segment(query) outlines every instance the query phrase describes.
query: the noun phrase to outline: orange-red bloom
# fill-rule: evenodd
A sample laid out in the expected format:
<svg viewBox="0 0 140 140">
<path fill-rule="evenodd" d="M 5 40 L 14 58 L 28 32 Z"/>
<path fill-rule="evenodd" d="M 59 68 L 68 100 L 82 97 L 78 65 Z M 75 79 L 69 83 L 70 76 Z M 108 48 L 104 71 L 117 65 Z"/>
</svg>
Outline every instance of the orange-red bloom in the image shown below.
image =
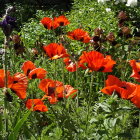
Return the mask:
<svg viewBox="0 0 140 140">
<path fill-rule="evenodd" d="M 88 68 L 92 71 L 96 71 L 107 72 L 112 72 L 112 69 L 114 65 L 115 64 L 117 63 L 113 60 L 112 60 L 110 55 L 105 56 L 107 57 L 102 56 L 104 55 L 96 51 L 91 51 L 89 52 L 83 52 L 83 54 L 81 55 L 79 59 L 80 59 L 78 64 L 80 65 L 78 66 L 84 68 L 82 69 Z M 84 65 L 87 64 L 87 66 Z"/>
<path fill-rule="evenodd" d="M 106 81 L 105 82 L 105 87 L 100 91 L 106 94 L 111 95 L 114 93 L 117 93 L 120 97 L 124 99 L 128 99 L 131 94 L 133 93 L 136 88 L 137 85 L 129 82 L 121 81 L 116 77 L 112 75 L 108 75 L 108 77 Z"/>
<path fill-rule="evenodd" d="M 19 73 L 14 74 L 14 76 L 12 78 L 10 85 L 8 87 L 21 99 L 25 99 L 26 97 L 26 93 L 28 81 L 26 75 L 18 72 Z"/>
<path fill-rule="evenodd" d="M 40 22 L 43 24 L 46 29 L 55 29 L 60 25 L 58 23 L 54 22 L 51 18 L 47 17 L 43 17 L 45 18 L 42 18 Z"/>
<path fill-rule="evenodd" d="M 71 23 L 69 21 L 64 15 L 62 15 L 58 17 L 54 17 L 54 19 L 52 19 L 48 17 L 46 17 L 42 18 L 40 22 L 43 24 L 46 29 L 55 29 L 60 26 L 65 26 Z"/>
<path fill-rule="evenodd" d="M 65 68 L 69 71 L 71 72 L 75 72 L 77 69 L 77 64 L 71 61 L 72 60 L 68 57 L 63 60 L 66 66 Z"/>
<path fill-rule="evenodd" d="M 59 81 L 55 81 L 50 79 L 44 79 L 40 82 L 39 87 L 40 89 L 46 93 L 43 97 L 42 100 L 45 100 L 43 99 L 48 98 L 49 102 L 52 104 L 54 104 L 58 102 L 60 100 L 58 99 L 68 98 L 70 96 L 73 98 L 77 95 L 74 93 L 78 91 L 76 90 L 71 86 L 69 85 L 63 85 L 63 83 Z"/>
<path fill-rule="evenodd" d="M 21 67 L 25 75 L 28 76 L 29 79 L 33 79 L 37 78 L 40 79 L 44 79 L 47 73 L 47 71 L 45 69 L 41 68 L 36 68 L 36 67 L 33 62 L 29 61 L 27 61 L 23 63 L 22 67 Z"/>
<path fill-rule="evenodd" d="M 140 60 L 136 61 L 138 60 L 130 60 L 129 62 L 133 70 L 132 71 L 131 77 L 135 78 L 139 83 L 140 81 Z"/>
<path fill-rule="evenodd" d="M 90 41 L 90 37 L 87 32 L 79 28 L 72 31 L 73 32 L 68 32 L 68 36 L 69 38 L 74 40 L 78 40 L 84 43 L 89 43 Z"/>
<path fill-rule="evenodd" d="M 71 23 L 69 21 L 64 15 L 62 15 L 58 17 L 54 17 L 54 22 L 58 24 L 60 26 L 65 26 Z"/>
<path fill-rule="evenodd" d="M 56 81 L 49 79 L 44 79 L 40 82 L 39 87 L 40 89 L 46 93 L 44 97 L 43 98 L 43 99 L 48 98 L 48 99 L 51 104 L 56 104 L 54 103 L 58 102 L 58 96 L 63 94 L 63 83 L 62 82 Z"/>
<path fill-rule="evenodd" d="M 139 109 L 140 107 L 140 85 L 137 85 L 135 90 L 129 97 L 129 98 L 133 104 L 135 104 Z"/>
<path fill-rule="evenodd" d="M 64 97 L 66 98 L 70 97 L 74 98 L 76 96 L 76 92 L 79 90 L 73 88 L 71 85 L 64 85 L 64 93 L 65 93 Z"/>
<path fill-rule="evenodd" d="M 27 108 L 32 110 L 33 111 L 44 112 L 48 111 L 47 105 L 46 107 L 41 99 L 28 99 L 25 104 Z"/>
<path fill-rule="evenodd" d="M 70 55 L 68 53 L 67 55 L 66 49 L 61 45 L 63 44 L 51 43 L 49 45 L 45 46 L 43 46 L 43 48 L 46 53 L 50 58 L 50 59 L 54 60 L 52 59 L 56 59 L 66 57 Z"/>
<path fill-rule="evenodd" d="M 4 69 L 0 69 L 0 88 L 3 88 L 5 85 L 5 70 Z M 10 73 L 11 72 L 7 71 L 7 81 L 9 86 L 9 83 L 11 79 Z"/>
<path fill-rule="evenodd" d="M 17 73 L 12 76 L 11 76 L 9 71 L 7 71 L 7 88 L 9 88 L 21 99 L 25 99 L 26 97 L 26 92 L 28 81 L 26 75 L 18 72 L 19 73 Z M 0 71 L 0 88 L 2 88 L 6 86 L 4 83 L 5 76 L 5 72 L 2 68 Z"/>
</svg>

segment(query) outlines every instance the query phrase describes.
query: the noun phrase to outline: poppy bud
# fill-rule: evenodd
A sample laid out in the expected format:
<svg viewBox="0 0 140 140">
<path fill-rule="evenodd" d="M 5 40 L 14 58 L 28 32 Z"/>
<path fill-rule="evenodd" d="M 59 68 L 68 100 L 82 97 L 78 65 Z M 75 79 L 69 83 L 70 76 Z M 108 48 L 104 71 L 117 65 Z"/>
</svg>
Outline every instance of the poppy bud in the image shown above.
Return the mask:
<svg viewBox="0 0 140 140">
<path fill-rule="evenodd" d="M 98 36 L 93 36 L 92 39 L 95 43 L 96 42 L 100 41 L 100 37 Z"/>
<path fill-rule="evenodd" d="M 36 48 L 32 48 L 31 52 L 33 53 L 31 54 L 37 55 L 38 54 L 38 50 Z"/>
<path fill-rule="evenodd" d="M 16 45 L 16 43 L 20 43 L 21 40 L 19 35 L 14 35 L 12 36 L 12 40 Z"/>
<path fill-rule="evenodd" d="M 129 35 L 131 31 L 132 30 L 128 27 L 125 27 L 125 26 L 121 28 L 123 35 Z"/>
<path fill-rule="evenodd" d="M 101 36 L 99 35 L 103 34 L 103 30 L 101 28 L 97 28 L 95 29 L 94 30 L 94 34 L 98 36 Z"/>
<path fill-rule="evenodd" d="M 125 12 L 123 11 L 121 11 L 120 13 L 119 11 L 118 18 L 122 20 L 126 20 L 127 18 L 127 16 Z"/>
<path fill-rule="evenodd" d="M 106 38 L 109 42 L 113 42 L 115 39 L 115 37 L 113 33 L 111 31 L 106 37 Z"/>
</svg>

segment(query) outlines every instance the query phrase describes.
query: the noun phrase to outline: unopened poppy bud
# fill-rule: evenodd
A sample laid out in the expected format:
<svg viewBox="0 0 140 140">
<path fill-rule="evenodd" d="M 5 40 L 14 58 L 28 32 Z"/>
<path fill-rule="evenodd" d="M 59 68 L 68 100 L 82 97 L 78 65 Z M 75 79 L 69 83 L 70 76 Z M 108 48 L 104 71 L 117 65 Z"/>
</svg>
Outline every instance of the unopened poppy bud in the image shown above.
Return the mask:
<svg viewBox="0 0 140 140">
<path fill-rule="evenodd" d="M 121 28 L 123 34 L 125 35 L 129 35 L 131 31 L 131 30 L 129 27 L 125 27 L 125 26 Z"/>
<path fill-rule="evenodd" d="M 32 48 L 31 52 L 35 55 L 39 54 L 38 53 L 38 50 L 36 48 Z"/>
<path fill-rule="evenodd" d="M 20 43 L 21 40 L 19 35 L 13 35 L 12 38 L 12 40 L 15 44 Z"/>
<path fill-rule="evenodd" d="M 94 28 L 94 34 L 98 36 L 100 36 L 103 32 L 104 31 L 100 28 L 96 28 L 95 30 Z"/>
<path fill-rule="evenodd" d="M 113 42 L 115 39 L 115 37 L 113 33 L 111 31 L 106 37 L 107 40 L 111 42 Z"/>
<path fill-rule="evenodd" d="M 123 20 L 127 19 L 127 16 L 125 12 L 123 11 L 121 11 L 120 13 L 119 11 L 118 18 L 122 20 L 123 18 Z"/>
<path fill-rule="evenodd" d="M 93 36 L 92 39 L 95 43 L 96 42 L 100 41 L 100 37 L 98 36 Z"/>
</svg>

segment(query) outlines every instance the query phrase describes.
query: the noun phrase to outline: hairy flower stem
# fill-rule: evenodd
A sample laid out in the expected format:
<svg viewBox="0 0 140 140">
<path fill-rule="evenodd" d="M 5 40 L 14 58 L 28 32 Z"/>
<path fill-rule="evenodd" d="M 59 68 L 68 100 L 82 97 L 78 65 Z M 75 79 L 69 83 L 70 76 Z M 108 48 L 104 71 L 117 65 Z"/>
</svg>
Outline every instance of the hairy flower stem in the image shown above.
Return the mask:
<svg viewBox="0 0 140 140">
<path fill-rule="evenodd" d="M 76 84 L 78 89 L 79 84 L 77 83 L 79 83 L 78 79 L 79 81 L 78 76 L 78 66 L 76 64 L 76 70 L 77 68 L 76 73 Z M 79 106 L 79 99 L 78 90 L 77 93 L 77 109 Z"/>
<path fill-rule="evenodd" d="M 5 74 L 3 75 L 5 75 L 4 79 L 5 77 L 4 82 L 4 87 L 5 87 L 3 91 L 5 96 L 4 101 L 4 110 L 5 124 L 5 132 L 8 133 L 8 102 L 6 97 L 8 85 L 8 81 L 7 68 L 8 64 L 7 66 L 8 59 L 7 61 L 7 49 L 9 45 L 9 36 L 7 36 L 5 37 L 4 46 L 4 51 L 5 49 L 4 54 L 4 58 L 3 65 Z"/>
<path fill-rule="evenodd" d="M 65 84 L 64 75 L 65 77 L 64 71 L 65 67 L 64 66 L 64 62 L 62 62 L 62 77 L 63 87 L 64 89 L 64 82 Z M 65 107 L 67 103 L 65 97 L 65 89 L 64 92 L 63 97 L 65 105 Z"/>
<path fill-rule="evenodd" d="M 87 112 L 86 128 L 86 134 L 88 130 L 87 127 L 88 129 L 89 116 L 90 112 L 91 100 L 93 96 L 92 95 L 93 87 L 93 83 L 94 77 L 93 72 L 91 76 L 90 88 L 88 98 Z"/>
</svg>

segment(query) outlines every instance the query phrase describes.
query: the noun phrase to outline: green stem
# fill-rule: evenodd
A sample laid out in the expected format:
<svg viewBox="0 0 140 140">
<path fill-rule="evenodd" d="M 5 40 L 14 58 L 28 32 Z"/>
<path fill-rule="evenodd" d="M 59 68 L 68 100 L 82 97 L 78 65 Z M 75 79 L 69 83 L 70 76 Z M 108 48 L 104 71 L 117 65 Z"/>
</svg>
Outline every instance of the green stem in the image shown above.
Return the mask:
<svg viewBox="0 0 140 140">
<path fill-rule="evenodd" d="M 8 135 L 7 136 L 8 132 L 8 102 L 6 97 L 8 85 L 8 81 L 7 68 L 8 64 L 7 66 L 7 48 L 9 45 L 9 37 L 6 36 L 5 38 L 4 47 L 4 51 L 5 49 L 4 54 L 4 74 L 5 72 L 4 81 L 4 87 L 5 85 L 4 92 L 5 97 L 4 100 L 4 113 L 5 121 L 5 125 L 6 139 Z"/>
<path fill-rule="evenodd" d="M 90 108 L 91 104 L 91 100 L 93 96 L 92 97 L 93 92 L 92 94 L 93 86 L 93 81 L 94 77 L 93 72 L 91 76 L 90 89 L 88 97 L 88 101 L 86 102 L 88 102 L 87 109 L 87 114 L 86 127 L 86 133 L 87 131 L 89 118 Z"/>
<path fill-rule="evenodd" d="M 64 68 L 64 62 L 62 62 L 62 82 L 65 83 L 64 78 L 65 74 L 64 73 L 65 66 Z"/>
<path fill-rule="evenodd" d="M 79 86 L 78 85 L 79 82 L 78 79 L 79 81 L 78 76 L 78 68 L 75 69 L 77 69 L 76 72 L 76 86 L 77 84 L 76 88 L 78 89 Z M 77 90 L 77 109 L 79 106 L 79 95 Z M 76 67 L 78 67 L 77 64 Z"/>
<path fill-rule="evenodd" d="M 56 81 L 57 75 L 56 67 L 57 63 L 56 65 L 56 60 L 54 60 L 55 66 L 55 70 L 54 75 Z"/>
</svg>

